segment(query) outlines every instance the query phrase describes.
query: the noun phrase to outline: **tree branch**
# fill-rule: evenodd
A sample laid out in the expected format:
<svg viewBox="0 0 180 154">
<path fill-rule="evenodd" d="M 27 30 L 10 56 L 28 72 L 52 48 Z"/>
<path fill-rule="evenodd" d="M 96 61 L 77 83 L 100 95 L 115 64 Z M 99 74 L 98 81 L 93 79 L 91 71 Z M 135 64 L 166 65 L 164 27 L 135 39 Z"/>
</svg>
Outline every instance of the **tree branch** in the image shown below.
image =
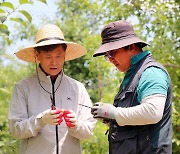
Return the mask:
<svg viewBox="0 0 180 154">
<path fill-rule="evenodd" d="M 168 67 L 180 68 L 180 65 L 170 64 L 163 64 L 163 66 Z"/>
</svg>

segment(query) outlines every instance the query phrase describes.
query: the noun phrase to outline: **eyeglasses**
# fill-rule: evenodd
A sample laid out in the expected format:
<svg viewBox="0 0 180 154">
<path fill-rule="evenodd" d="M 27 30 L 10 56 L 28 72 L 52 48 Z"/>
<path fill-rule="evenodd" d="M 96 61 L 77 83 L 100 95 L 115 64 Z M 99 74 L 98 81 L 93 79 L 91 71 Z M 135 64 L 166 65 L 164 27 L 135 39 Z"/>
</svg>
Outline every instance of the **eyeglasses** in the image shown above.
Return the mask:
<svg viewBox="0 0 180 154">
<path fill-rule="evenodd" d="M 113 50 L 106 52 L 106 54 L 104 56 L 104 58 L 108 61 L 110 61 L 110 59 L 114 58 L 115 54 L 117 50 Z"/>
</svg>

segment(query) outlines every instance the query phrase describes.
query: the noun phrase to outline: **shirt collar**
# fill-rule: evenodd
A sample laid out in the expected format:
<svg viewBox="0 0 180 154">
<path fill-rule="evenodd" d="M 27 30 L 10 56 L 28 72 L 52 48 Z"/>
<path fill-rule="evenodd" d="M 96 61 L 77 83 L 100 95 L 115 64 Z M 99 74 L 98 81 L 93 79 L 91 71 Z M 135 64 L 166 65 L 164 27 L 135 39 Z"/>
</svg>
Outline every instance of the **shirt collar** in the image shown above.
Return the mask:
<svg viewBox="0 0 180 154">
<path fill-rule="evenodd" d="M 145 50 L 147 51 L 144 51 L 136 55 L 131 58 L 131 65 L 135 65 L 136 64 L 146 56 L 151 53 L 149 52 L 151 51 Z"/>
<path fill-rule="evenodd" d="M 135 64 L 137 64 L 146 56 L 151 53 L 151 52 L 147 50 L 145 51 L 144 51 L 136 55 L 131 58 L 131 62 L 130 66 L 125 74 L 125 75 L 124 79 L 122 83 L 123 89 L 125 88 L 131 77 L 134 71 L 138 65 Z"/>
<path fill-rule="evenodd" d="M 50 75 L 45 74 L 43 70 L 42 72 L 42 68 L 41 70 L 40 66 L 38 66 L 37 70 L 35 74 L 36 74 L 36 77 L 38 75 L 38 78 L 42 81 L 46 82 L 47 83 L 51 83 L 51 80 Z M 62 75 L 63 71 L 61 71 L 58 75 L 56 79 L 57 83 L 59 81 Z M 37 73 L 38 73 L 39 74 L 37 74 Z"/>
</svg>

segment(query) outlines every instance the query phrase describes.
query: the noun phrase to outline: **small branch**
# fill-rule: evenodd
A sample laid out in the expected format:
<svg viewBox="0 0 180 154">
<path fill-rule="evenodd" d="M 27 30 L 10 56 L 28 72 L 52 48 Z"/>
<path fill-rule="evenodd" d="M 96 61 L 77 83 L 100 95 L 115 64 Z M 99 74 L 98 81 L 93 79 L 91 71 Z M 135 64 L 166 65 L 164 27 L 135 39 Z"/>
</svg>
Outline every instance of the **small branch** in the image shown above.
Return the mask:
<svg viewBox="0 0 180 154">
<path fill-rule="evenodd" d="M 9 16 L 17 10 L 20 6 L 19 4 L 15 9 L 10 12 L 6 10 L 7 14 L 6 19 L 1 23 L 3 23 L 7 20 L 8 16 Z"/>
<path fill-rule="evenodd" d="M 168 67 L 180 68 L 180 66 L 179 65 L 171 64 L 163 64 L 163 66 Z"/>
<path fill-rule="evenodd" d="M 80 30 L 81 32 L 85 30 L 87 27 L 91 27 L 101 20 L 103 18 L 101 17 L 100 16 L 98 20 L 96 20 L 89 25 L 88 25 L 84 27 Z"/>
</svg>

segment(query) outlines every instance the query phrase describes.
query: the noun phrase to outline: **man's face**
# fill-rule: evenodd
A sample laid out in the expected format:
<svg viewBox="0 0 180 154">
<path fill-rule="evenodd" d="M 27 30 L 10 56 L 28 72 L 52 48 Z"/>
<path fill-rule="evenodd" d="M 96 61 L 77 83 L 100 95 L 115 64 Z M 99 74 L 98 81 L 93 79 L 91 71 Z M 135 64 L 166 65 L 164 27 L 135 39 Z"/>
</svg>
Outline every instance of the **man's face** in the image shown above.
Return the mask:
<svg viewBox="0 0 180 154">
<path fill-rule="evenodd" d="M 39 54 L 36 50 L 36 54 L 37 58 L 40 62 L 41 66 L 44 71 L 45 72 L 51 76 L 52 77 L 56 76 L 62 69 L 64 64 L 65 56 L 65 52 L 62 46 L 61 45 L 51 51 L 47 52 L 45 51 L 41 51 Z"/>
<path fill-rule="evenodd" d="M 130 60 L 133 54 L 132 53 L 129 49 L 120 48 L 113 51 L 113 53 L 113 55 L 110 59 L 110 62 L 114 64 L 117 69 L 121 72 L 126 72 L 130 65 Z M 108 51 L 107 53 L 108 55 Z M 111 52 L 112 52 L 112 51 L 110 51 Z M 109 54 L 112 54 L 110 53 Z"/>
</svg>

